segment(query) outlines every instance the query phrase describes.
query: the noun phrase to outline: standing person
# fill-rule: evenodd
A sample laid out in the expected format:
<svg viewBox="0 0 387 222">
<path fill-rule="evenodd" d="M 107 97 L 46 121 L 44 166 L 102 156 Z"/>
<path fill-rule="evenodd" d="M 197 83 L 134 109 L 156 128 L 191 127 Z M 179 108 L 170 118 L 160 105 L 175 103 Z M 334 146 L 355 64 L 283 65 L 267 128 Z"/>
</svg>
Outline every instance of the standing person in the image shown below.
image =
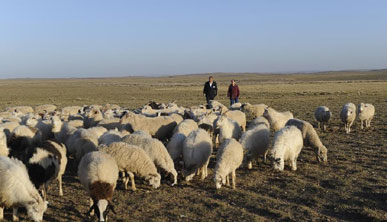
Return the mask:
<svg viewBox="0 0 387 222">
<path fill-rule="evenodd" d="M 239 101 L 238 102 L 239 96 L 239 88 L 237 84 L 236 85 L 235 80 L 231 80 L 231 83 L 228 89 L 228 91 L 227 95 L 230 99 L 230 106 L 234 104 L 234 103 L 238 103 Z"/>
<path fill-rule="evenodd" d="M 214 80 L 213 76 L 210 76 L 209 79 L 210 80 L 206 82 L 204 86 L 203 93 L 206 97 L 207 104 L 209 104 L 209 101 L 214 99 L 217 95 L 217 85 L 215 81 L 212 80 Z"/>
</svg>

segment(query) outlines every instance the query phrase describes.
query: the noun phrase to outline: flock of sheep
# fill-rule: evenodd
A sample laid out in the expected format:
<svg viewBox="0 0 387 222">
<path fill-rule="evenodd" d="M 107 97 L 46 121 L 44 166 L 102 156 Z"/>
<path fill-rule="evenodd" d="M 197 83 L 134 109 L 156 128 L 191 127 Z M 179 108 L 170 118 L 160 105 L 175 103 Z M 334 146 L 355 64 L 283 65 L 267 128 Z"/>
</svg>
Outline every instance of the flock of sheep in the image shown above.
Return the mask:
<svg viewBox="0 0 387 222">
<path fill-rule="evenodd" d="M 63 195 L 61 175 L 65 174 L 68 157 L 73 158 L 78 165 L 78 176 L 80 181 L 90 198 L 90 215 L 95 214 L 99 221 L 106 221 L 107 212 L 114 210 L 111 200 L 120 174 L 126 190 L 130 181 L 132 190 L 136 190 L 135 177 L 144 181 L 155 189 L 160 187 L 162 177 L 172 186 L 178 183 L 179 176 L 188 182 L 198 175 L 203 181 L 208 175 L 207 166 L 216 150 L 216 163 L 213 178 L 217 190 L 223 185 L 230 186 L 230 176 L 233 189 L 236 185 L 236 169 L 243 165 L 249 169 L 258 158 L 269 159 L 274 169 L 283 170 L 285 162 L 289 162 L 291 170 L 297 170 L 297 157 L 305 145 L 311 147 L 314 151 L 318 162 L 326 162 L 328 150 L 321 141 L 315 129 L 309 122 L 294 118 L 291 112 L 280 112 L 263 104 L 252 105 L 248 103 L 242 104 L 238 103 L 228 107 L 216 101 L 211 101 L 209 105 L 202 105 L 186 108 L 179 106 L 174 102 L 166 104 L 151 102 L 136 110 L 132 111 L 113 105 L 70 106 L 59 110 L 53 105 L 44 105 L 33 108 L 28 106 L 11 107 L 0 113 L 0 220 L 3 219 L 3 208 L 13 208 L 13 220 L 17 221 L 18 206 L 26 208 L 28 217 L 35 221 L 41 221 L 47 208 L 47 185 L 54 180 L 59 181 L 59 196 Z M 345 130 L 348 134 L 357 114 L 361 122 L 361 128 L 370 126 L 375 110 L 374 105 L 361 103 L 357 108 L 352 102 L 343 106 L 340 116 L 345 126 Z M 326 106 L 316 108 L 315 117 L 321 130 L 325 130 L 332 114 Z M 246 115 L 253 116 L 255 119 L 246 124 Z M 275 131 L 274 138 L 271 143 L 271 129 Z"/>
</svg>

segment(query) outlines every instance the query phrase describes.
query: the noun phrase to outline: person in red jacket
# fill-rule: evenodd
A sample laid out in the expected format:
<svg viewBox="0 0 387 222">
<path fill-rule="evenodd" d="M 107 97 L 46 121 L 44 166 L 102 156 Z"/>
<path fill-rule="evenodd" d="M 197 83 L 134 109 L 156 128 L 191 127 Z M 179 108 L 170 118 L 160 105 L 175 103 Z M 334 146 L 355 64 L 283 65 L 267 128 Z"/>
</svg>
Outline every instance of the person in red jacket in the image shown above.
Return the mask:
<svg viewBox="0 0 387 222">
<path fill-rule="evenodd" d="M 235 80 L 231 80 L 231 83 L 228 89 L 228 91 L 227 95 L 230 99 L 230 106 L 234 104 L 234 103 L 238 103 L 239 95 L 240 91 L 239 93 L 239 88 L 237 84 L 236 85 Z"/>
</svg>

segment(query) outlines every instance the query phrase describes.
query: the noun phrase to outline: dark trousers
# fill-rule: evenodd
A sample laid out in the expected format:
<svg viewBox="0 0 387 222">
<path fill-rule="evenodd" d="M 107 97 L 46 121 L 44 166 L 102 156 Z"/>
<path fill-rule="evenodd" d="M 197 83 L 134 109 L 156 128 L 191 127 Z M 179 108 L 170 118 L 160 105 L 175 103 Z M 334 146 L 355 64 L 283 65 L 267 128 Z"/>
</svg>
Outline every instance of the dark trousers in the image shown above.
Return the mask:
<svg viewBox="0 0 387 222">
<path fill-rule="evenodd" d="M 232 106 L 234 104 L 239 102 L 238 97 L 237 97 L 234 99 L 230 98 L 230 106 Z"/>
</svg>

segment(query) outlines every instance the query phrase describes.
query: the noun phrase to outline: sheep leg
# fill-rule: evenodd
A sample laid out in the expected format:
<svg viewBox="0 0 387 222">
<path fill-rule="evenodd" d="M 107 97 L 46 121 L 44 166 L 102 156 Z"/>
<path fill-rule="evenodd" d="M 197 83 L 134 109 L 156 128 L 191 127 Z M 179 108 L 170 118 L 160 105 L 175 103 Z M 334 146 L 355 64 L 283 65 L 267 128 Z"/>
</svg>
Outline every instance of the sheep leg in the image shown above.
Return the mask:
<svg viewBox="0 0 387 222">
<path fill-rule="evenodd" d="M 227 175 L 226 178 L 226 186 L 230 186 L 229 175 Z"/>
<path fill-rule="evenodd" d="M 0 221 L 2 221 L 4 217 L 4 213 L 3 215 L 4 211 L 4 210 L 1 206 L 0 209 Z"/>
<path fill-rule="evenodd" d="M 323 123 L 323 131 L 326 131 L 327 126 L 326 123 Z"/>
<path fill-rule="evenodd" d="M 361 129 L 363 129 L 363 120 L 361 120 Z"/>
<path fill-rule="evenodd" d="M 18 209 L 18 207 L 14 207 L 13 210 L 13 212 L 12 221 L 16 222 L 20 220 L 19 219 L 17 215 Z"/>
<path fill-rule="evenodd" d="M 90 205 L 90 209 L 94 204 L 93 200 L 91 197 L 89 201 Z M 93 208 L 90 212 L 90 216 L 93 216 L 94 214 L 94 210 Z"/>
<path fill-rule="evenodd" d="M 322 128 L 322 123 L 318 122 L 318 129 Z"/>
<path fill-rule="evenodd" d="M 291 164 L 291 169 L 292 171 L 296 171 L 297 170 L 296 161 L 298 160 L 294 159 L 290 162 Z"/>
<path fill-rule="evenodd" d="M 235 168 L 232 172 L 232 189 L 235 189 L 236 187 L 236 175 Z"/>
<path fill-rule="evenodd" d="M 129 177 L 130 177 L 132 189 L 134 191 L 136 191 L 135 181 L 134 178 L 134 174 L 132 172 L 128 172 Z"/>
<path fill-rule="evenodd" d="M 252 161 L 249 161 L 247 165 L 248 170 L 249 169 L 252 169 Z"/>
<path fill-rule="evenodd" d="M 264 154 L 263 158 L 265 165 L 267 162 L 267 156 L 268 150 L 266 150 L 266 152 Z"/>
<path fill-rule="evenodd" d="M 125 190 L 128 190 L 128 186 L 127 185 L 129 181 L 129 177 L 128 177 L 124 175 L 122 179 L 123 181 Z"/>
<path fill-rule="evenodd" d="M 62 180 L 62 176 L 60 176 L 58 177 L 59 191 L 59 196 L 63 196 Z"/>
</svg>

